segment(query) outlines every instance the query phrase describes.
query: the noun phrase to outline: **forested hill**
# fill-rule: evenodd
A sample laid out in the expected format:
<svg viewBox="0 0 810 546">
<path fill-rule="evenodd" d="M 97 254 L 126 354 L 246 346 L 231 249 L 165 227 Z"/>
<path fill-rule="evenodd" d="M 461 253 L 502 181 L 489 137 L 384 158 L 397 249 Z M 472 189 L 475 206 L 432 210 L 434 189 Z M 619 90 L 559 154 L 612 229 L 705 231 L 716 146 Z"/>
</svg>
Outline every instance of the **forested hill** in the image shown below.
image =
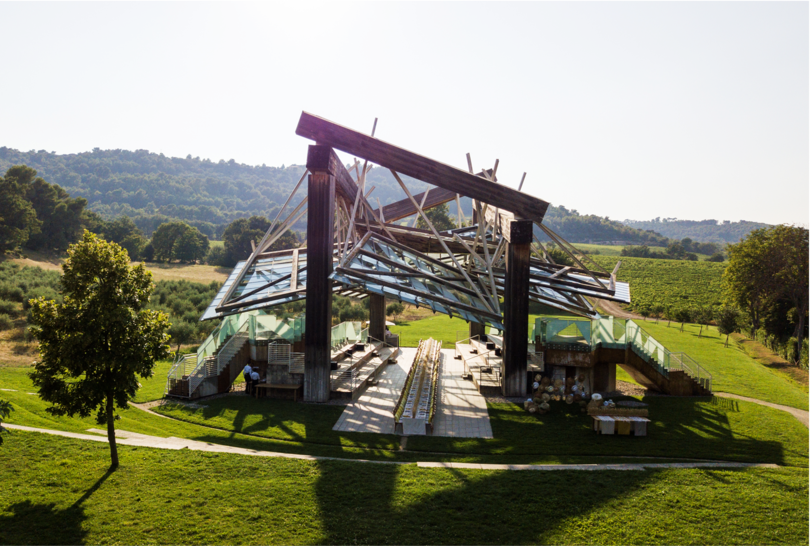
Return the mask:
<svg viewBox="0 0 810 546">
<path fill-rule="evenodd" d="M 305 170 L 301 165 L 275 167 L 245 165 L 232 160 L 215 162 L 197 157 L 169 157 L 144 150 L 101 150 L 97 148 L 90 152 L 60 155 L 42 150 L 25 152 L 0 146 L 0 175 L 11 166 L 24 164 L 37 170 L 39 175 L 48 182 L 62 187 L 73 197 L 82 197 L 88 200 L 87 208 L 109 220 L 123 215 L 131 217 L 148 238 L 161 222 L 177 219 L 186 221 L 211 238 L 218 239 L 226 226 L 234 220 L 256 215 L 273 217 Z M 580 215 L 577 211 L 558 206 L 549 208 L 545 223 L 571 242 L 606 242 L 655 245 L 666 245 L 666 239 L 655 233 L 635 229 L 609 219 L 593 215 Z M 378 201 L 383 205 L 405 198 L 403 192 L 388 170 L 375 167 L 367 176 L 366 192 L 375 187 L 369 199 L 375 207 Z M 425 184 L 407 177 L 402 177 L 413 193 L 424 191 Z M 465 199 L 461 206 L 467 218 L 471 216 L 470 199 Z M 295 206 L 306 193 L 305 186 L 294 201 Z M 450 203 L 448 208 L 452 217 L 456 215 L 455 203 Z M 303 230 L 305 225 L 302 220 L 294 229 Z"/>
<path fill-rule="evenodd" d="M 624 220 L 623 225 L 642 230 L 653 230 L 669 238 L 680 240 L 686 238 L 701 242 L 730 243 L 737 243 L 751 231 L 761 228 L 772 227 L 768 224 L 742 220 L 738 222 L 723 221 L 719 222 L 713 219 L 699 221 L 681 220 L 674 218 L 656 218 L 648 221 Z"/>
<path fill-rule="evenodd" d="M 184 220 L 197 227 L 208 236 L 218 238 L 225 226 L 235 219 L 256 215 L 271 216 L 281 206 L 305 170 L 300 164 L 284 167 L 254 166 L 238 163 L 233 160 L 216 162 L 189 156 L 185 158 L 169 157 L 144 150 L 94 150 L 86 153 L 61 155 L 44 151 L 23 152 L 0 146 L 0 172 L 5 172 L 11 165 L 24 164 L 37 170 L 39 176 L 62 187 L 73 197 L 84 197 L 88 202 L 87 207 L 108 219 L 124 215 L 132 217 L 147 236 L 163 221 L 170 219 Z M 367 187 L 377 185 L 370 201 L 376 204 L 377 197 L 384 204 L 401 199 L 401 191 L 389 173 L 381 169 L 373 169 L 369 174 Z M 425 184 L 405 178 L 410 188 L 422 192 Z M 307 194 L 305 185 L 293 204 Z"/>
</svg>

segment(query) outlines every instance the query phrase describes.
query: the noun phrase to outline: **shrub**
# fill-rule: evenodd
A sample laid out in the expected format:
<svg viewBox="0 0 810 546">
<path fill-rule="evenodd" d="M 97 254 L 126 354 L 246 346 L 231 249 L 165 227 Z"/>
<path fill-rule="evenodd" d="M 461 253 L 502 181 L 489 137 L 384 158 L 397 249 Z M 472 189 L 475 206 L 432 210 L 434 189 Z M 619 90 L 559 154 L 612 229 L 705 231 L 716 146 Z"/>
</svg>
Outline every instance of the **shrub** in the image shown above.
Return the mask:
<svg viewBox="0 0 810 546">
<path fill-rule="evenodd" d="M 11 301 L 4 300 L 0 300 L 0 314 L 15 315 L 18 311 L 18 307 L 16 303 Z"/>
<path fill-rule="evenodd" d="M 10 316 L 6 314 L 0 314 L 0 331 L 4 331 L 13 328 L 14 324 Z"/>
<path fill-rule="evenodd" d="M 206 264 L 216 266 L 227 267 L 231 265 L 229 262 L 225 249 L 221 245 L 216 247 L 211 247 L 206 255 L 204 260 Z"/>
</svg>

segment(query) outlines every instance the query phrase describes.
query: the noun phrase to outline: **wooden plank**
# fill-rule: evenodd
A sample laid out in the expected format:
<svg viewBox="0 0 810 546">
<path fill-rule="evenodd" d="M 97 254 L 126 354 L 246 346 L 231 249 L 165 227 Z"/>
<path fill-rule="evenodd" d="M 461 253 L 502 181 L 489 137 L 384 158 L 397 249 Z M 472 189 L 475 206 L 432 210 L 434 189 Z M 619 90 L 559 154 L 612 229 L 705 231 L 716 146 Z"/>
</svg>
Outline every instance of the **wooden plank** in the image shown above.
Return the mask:
<svg viewBox="0 0 810 546">
<path fill-rule="evenodd" d="M 307 164 L 308 170 L 312 172 L 316 171 L 329 173 L 335 176 L 336 186 L 336 191 L 352 202 L 354 202 L 359 188 L 334 151 L 331 146 L 317 145 L 310 145 L 308 149 Z"/>
<path fill-rule="evenodd" d="M 312 171 L 308 185 L 309 206 L 307 224 L 307 238 L 308 242 L 307 263 L 308 272 L 307 279 L 304 394 L 304 400 L 311 402 L 325 402 L 329 400 L 330 386 L 332 292 L 332 282 L 329 278 L 333 267 L 333 237 L 336 187 L 336 177 L 326 171 Z"/>
<path fill-rule="evenodd" d="M 387 222 L 394 222 L 418 213 L 408 198 L 387 205 L 382 208 L 383 215 Z M 428 191 L 428 197 L 424 202 L 422 208 L 426 210 L 431 208 L 451 201 L 455 199 L 456 193 L 442 188 L 433 188 Z M 425 192 L 413 196 L 418 202 L 422 202 L 425 196 Z"/>
<path fill-rule="evenodd" d="M 506 271 L 504 293 L 504 307 L 503 388 L 503 396 L 526 396 L 527 386 L 528 321 L 529 313 L 530 246 L 531 238 L 525 238 L 526 225 L 531 233 L 532 221 L 517 221 L 512 223 L 510 236 L 513 241 L 507 245 Z"/>
<path fill-rule="evenodd" d="M 299 251 L 298 249 L 294 249 L 292 258 L 291 271 L 290 289 L 295 291 L 298 287 L 298 269 Z"/>
<path fill-rule="evenodd" d="M 514 212 L 517 216 L 541 222 L 549 205 L 547 202 L 520 192 L 512 188 L 498 184 L 456 168 L 425 157 L 302 111 L 296 131 L 298 135 L 363 158 L 379 165 L 445 189 L 486 202 L 494 206 Z"/>
</svg>

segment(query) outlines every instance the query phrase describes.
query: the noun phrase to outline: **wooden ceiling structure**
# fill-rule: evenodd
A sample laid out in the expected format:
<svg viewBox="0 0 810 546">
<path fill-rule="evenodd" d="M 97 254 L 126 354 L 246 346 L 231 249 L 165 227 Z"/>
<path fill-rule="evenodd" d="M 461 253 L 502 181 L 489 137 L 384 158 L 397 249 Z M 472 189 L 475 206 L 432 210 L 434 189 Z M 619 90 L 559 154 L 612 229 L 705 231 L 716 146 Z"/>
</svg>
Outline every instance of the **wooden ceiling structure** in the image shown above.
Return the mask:
<svg viewBox="0 0 810 546">
<path fill-rule="evenodd" d="M 239 263 L 202 319 L 212 318 L 306 298 L 306 347 L 304 400 L 320 402 L 328 400 L 331 351 L 331 309 L 333 292 L 371 298 L 370 337 L 383 339 L 386 298 L 407 302 L 470 321 L 471 332 L 483 333 L 483 325 L 490 324 L 504 331 L 503 393 L 507 396 L 523 396 L 527 391 L 528 308 L 530 299 L 569 314 L 598 317 L 585 296 L 629 302 L 628 285 L 616 282 L 616 271 L 607 272 L 541 223 L 550 204 L 542 200 L 497 182 L 497 159 L 494 167 L 474 174 L 469 154 L 465 171 L 409 151 L 365 134 L 303 111 L 295 133 L 316 142 L 308 147 L 307 169 L 251 256 Z M 366 175 L 373 166 L 389 169 L 406 197 L 400 201 L 375 208 L 368 200 L 374 188 L 366 188 Z M 302 248 L 271 252 L 267 249 L 306 213 L 307 219 L 306 245 Z M 437 231 L 425 211 L 453 200 L 459 205 L 458 229 Z M 538 235 L 560 247 L 570 258 L 573 266 L 556 264 Z M 412 194 L 399 175 L 406 175 L 434 186 L 417 195 Z M 472 225 L 462 226 L 461 196 L 473 199 Z M 428 230 L 402 224 L 402 220 L 415 215 L 423 219 Z M 335 149 L 359 158 L 349 169 L 339 160 Z M 293 208 L 291 203 L 307 178 L 307 195 Z"/>
</svg>

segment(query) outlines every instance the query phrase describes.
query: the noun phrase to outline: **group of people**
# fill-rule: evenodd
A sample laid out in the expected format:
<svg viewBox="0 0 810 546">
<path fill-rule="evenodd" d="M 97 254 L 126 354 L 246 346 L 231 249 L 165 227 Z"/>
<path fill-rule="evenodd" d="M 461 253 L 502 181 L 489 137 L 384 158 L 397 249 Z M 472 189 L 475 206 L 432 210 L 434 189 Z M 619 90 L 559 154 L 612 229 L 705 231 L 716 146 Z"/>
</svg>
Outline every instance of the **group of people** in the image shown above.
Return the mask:
<svg viewBox="0 0 810 546">
<path fill-rule="evenodd" d="M 259 381 L 260 375 L 259 377 L 258 368 L 251 367 L 248 363 L 243 370 L 243 375 L 245 380 L 246 386 L 246 392 L 249 396 L 253 396 L 255 388 Z"/>
</svg>

